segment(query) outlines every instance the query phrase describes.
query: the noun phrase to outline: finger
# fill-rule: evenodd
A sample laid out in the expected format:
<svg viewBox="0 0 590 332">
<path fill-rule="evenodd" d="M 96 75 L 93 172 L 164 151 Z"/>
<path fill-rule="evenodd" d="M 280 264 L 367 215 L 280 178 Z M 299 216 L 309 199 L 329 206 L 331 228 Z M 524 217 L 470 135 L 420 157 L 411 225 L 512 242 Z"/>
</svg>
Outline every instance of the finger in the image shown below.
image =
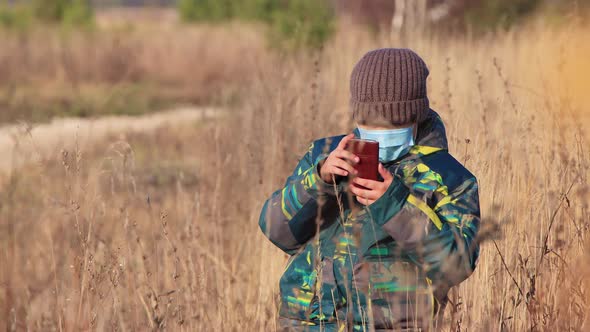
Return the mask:
<svg viewBox="0 0 590 332">
<path fill-rule="evenodd" d="M 335 156 L 341 159 L 345 159 L 353 163 L 353 164 L 357 164 L 360 160 L 360 158 L 351 152 L 346 150 L 336 150 L 335 152 Z"/>
<path fill-rule="evenodd" d="M 380 174 L 383 178 L 385 182 L 389 182 L 388 181 L 393 179 L 393 175 L 380 163 L 379 162 L 378 169 L 378 170 Z"/>
<path fill-rule="evenodd" d="M 364 205 L 368 205 L 366 204 L 367 200 L 359 196 L 356 196 L 356 200 L 360 203 Z"/>
<path fill-rule="evenodd" d="M 362 197 L 363 191 L 363 189 L 359 188 L 358 187 L 351 184 L 349 187 L 351 192 L 356 196 L 358 197 Z"/>
<path fill-rule="evenodd" d="M 347 162 L 341 159 L 335 158 L 332 165 L 336 166 L 349 172 L 352 174 L 356 174 L 357 172 L 352 165 L 351 165 Z"/>
<path fill-rule="evenodd" d="M 348 176 L 349 172 L 348 171 L 335 166 L 331 166 L 327 168 L 327 172 L 331 174 L 334 174 L 344 176 Z"/>
<path fill-rule="evenodd" d="M 360 197 L 368 199 L 377 199 L 378 195 L 376 191 L 359 188 L 351 184 L 350 188 L 351 192 L 357 196 L 358 197 Z"/>
<path fill-rule="evenodd" d="M 361 190 L 352 184 L 349 184 L 348 187 L 349 191 L 356 196 L 359 196 L 360 192 L 359 190 Z"/>
<path fill-rule="evenodd" d="M 369 180 L 371 179 L 366 179 L 358 177 L 355 177 L 352 181 L 364 187 L 374 190 L 379 188 L 383 183 L 379 181 Z"/>
<path fill-rule="evenodd" d="M 350 133 L 341 140 L 337 147 L 337 149 L 342 150 L 344 150 L 348 142 L 349 141 L 355 137 L 354 133 Z"/>
</svg>

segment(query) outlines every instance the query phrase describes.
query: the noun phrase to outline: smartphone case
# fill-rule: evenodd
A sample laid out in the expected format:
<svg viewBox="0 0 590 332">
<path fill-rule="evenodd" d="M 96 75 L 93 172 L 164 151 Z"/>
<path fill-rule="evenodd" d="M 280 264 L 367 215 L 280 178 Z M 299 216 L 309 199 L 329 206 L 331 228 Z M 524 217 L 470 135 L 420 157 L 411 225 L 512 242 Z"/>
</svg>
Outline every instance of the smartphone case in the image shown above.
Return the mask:
<svg viewBox="0 0 590 332">
<path fill-rule="evenodd" d="M 363 178 L 378 181 L 378 170 L 379 142 L 372 140 L 356 139 L 352 139 L 346 144 L 346 149 L 359 157 L 360 161 L 354 167 L 359 173 L 355 176 Z M 354 185 L 360 188 L 367 189 L 359 185 L 355 184 Z"/>
</svg>

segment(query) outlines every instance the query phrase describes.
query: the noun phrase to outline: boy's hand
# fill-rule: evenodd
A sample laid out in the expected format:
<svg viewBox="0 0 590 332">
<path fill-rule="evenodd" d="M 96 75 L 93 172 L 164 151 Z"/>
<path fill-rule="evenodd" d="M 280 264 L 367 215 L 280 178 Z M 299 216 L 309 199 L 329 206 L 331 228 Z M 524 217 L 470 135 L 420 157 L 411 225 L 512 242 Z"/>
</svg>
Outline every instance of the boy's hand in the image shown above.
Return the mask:
<svg viewBox="0 0 590 332">
<path fill-rule="evenodd" d="M 357 201 L 362 204 L 367 206 L 373 203 L 385 193 L 393 180 L 393 175 L 389 171 L 385 169 L 381 163 L 379 163 L 378 170 L 385 182 L 376 181 L 355 177 L 352 181 L 357 184 L 369 189 L 362 189 L 350 184 L 349 188 L 356 197 Z"/>
<path fill-rule="evenodd" d="M 338 145 L 336 149 L 331 152 L 327 158 L 320 163 L 319 175 L 327 183 L 332 183 L 333 176 L 347 176 L 350 174 L 357 174 L 357 172 L 352 165 L 356 164 L 360 161 L 359 157 L 350 152 L 345 150 L 346 145 L 350 140 L 354 138 L 354 133 L 351 133 L 343 138 Z"/>
</svg>

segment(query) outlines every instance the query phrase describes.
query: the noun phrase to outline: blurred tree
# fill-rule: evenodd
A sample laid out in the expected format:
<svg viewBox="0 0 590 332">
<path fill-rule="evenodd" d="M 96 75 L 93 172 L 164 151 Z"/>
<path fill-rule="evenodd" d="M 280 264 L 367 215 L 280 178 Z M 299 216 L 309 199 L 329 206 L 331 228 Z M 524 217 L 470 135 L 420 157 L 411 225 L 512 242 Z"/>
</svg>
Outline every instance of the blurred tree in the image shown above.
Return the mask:
<svg viewBox="0 0 590 332">
<path fill-rule="evenodd" d="M 351 18 L 354 22 L 369 25 L 375 28 L 385 30 L 406 30 L 427 28 L 436 25 L 436 31 L 444 31 L 448 29 L 461 30 L 472 28 L 476 31 L 485 31 L 498 28 L 507 28 L 519 22 L 543 8 L 551 14 L 561 17 L 565 17 L 569 14 L 583 11 L 590 7 L 590 0 L 362 0 L 334 0 L 335 8 L 338 14 Z"/>
<path fill-rule="evenodd" d="M 334 3 L 337 15 L 346 17 L 356 23 L 370 26 L 377 29 L 389 29 L 395 10 L 395 0 L 368 0 L 364 1 L 352 0 L 336 0 Z"/>
</svg>

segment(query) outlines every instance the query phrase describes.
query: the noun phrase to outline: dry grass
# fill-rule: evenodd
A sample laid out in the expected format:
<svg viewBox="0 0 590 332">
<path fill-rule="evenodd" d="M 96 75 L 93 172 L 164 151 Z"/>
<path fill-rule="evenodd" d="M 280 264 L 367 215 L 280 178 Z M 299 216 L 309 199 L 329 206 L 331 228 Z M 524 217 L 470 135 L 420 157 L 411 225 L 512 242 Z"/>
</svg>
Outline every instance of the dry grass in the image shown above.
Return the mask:
<svg viewBox="0 0 590 332">
<path fill-rule="evenodd" d="M 8 329 L 57 330 L 89 329 L 106 330 L 139 330 L 154 329 L 212 331 L 246 330 L 273 331 L 277 300 L 277 282 L 285 264 L 286 256 L 264 239 L 256 224 L 263 201 L 282 184 L 311 139 L 350 131 L 347 109 L 348 76 L 355 61 L 367 50 L 381 46 L 409 46 L 421 53 L 431 68 L 429 91 L 433 106 L 445 120 L 453 154 L 479 178 L 484 231 L 500 225 L 493 238 L 483 244 L 477 272 L 450 295 L 454 304 L 447 311 L 447 330 L 533 331 L 588 330 L 590 303 L 589 185 L 588 95 L 590 46 L 583 44 L 590 30 L 579 26 L 550 32 L 541 25 L 475 40 L 419 37 L 405 41 L 386 35 L 374 39 L 356 29 L 343 30 L 320 54 L 302 54 L 281 58 L 255 46 L 247 52 L 219 55 L 217 66 L 206 68 L 213 74 L 226 67 L 246 63 L 255 73 L 247 96 L 229 119 L 175 128 L 163 128 L 154 134 L 130 135 L 120 140 L 110 140 L 86 151 L 66 151 L 58 158 L 14 172 L 3 181 L 0 199 L 0 238 L 2 266 L 0 270 L 0 312 Z M 177 63 L 174 68 L 190 67 L 188 63 Z"/>
<path fill-rule="evenodd" d="M 229 26 L 185 26 L 177 23 L 164 26 L 139 24 L 112 24 L 102 28 L 71 30 L 65 30 L 58 27 L 37 26 L 23 32 L 0 29 L 0 123 L 21 120 L 38 122 L 50 119 L 55 116 L 98 116 L 108 114 L 136 114 L 159 110 L 177 104 L 223 104 L 235 102 L 253 75 L 252 68 L 239 61 L 225 61 L 229 59 L 238 59 L 251 50 L 264 48 L 265 39 L 255 26 Z"/>
</svg>

